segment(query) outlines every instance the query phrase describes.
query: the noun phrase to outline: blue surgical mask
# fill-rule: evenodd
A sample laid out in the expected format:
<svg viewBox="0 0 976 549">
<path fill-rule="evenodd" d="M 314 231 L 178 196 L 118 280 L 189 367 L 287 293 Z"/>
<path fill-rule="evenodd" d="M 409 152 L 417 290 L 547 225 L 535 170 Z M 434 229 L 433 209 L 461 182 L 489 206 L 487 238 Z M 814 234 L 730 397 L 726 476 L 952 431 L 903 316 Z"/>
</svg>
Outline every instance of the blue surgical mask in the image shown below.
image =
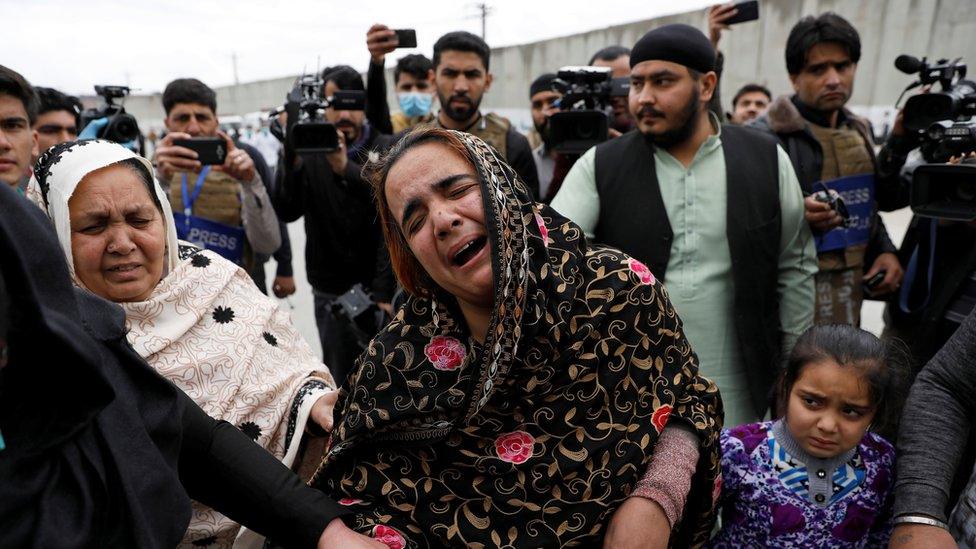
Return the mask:
<svg viewBox="0 0 976 549">
<path fill-rule="evenodd" d="M 422 116 L 427 115 L 430 111 L 433 97 L 432 94 L 423 92 L 398 92 L 398 99 L 401 110 L 406 116 L 411 117 Z"/>
</svg>

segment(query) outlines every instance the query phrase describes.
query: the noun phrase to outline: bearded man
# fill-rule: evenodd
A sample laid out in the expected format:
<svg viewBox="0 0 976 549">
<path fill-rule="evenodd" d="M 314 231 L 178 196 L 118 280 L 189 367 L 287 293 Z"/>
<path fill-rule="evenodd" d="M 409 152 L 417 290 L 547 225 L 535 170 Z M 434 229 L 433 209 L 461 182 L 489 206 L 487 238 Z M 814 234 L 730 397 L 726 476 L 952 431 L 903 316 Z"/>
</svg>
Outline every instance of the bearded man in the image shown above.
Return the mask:
<svg viewBox="0 0 976 549">
<path fill-rule="evenodd" d="M 509 120 L 495 113 L 483 114 L 480 109 L 482 99 L 491 86 L 493 75 L 489 72 L 490 60 L 490 48 L 480 37 L 465 31 L 454 31 L 439 37 L 433 48 L 433 60 L 434 78 L 440 109 L 434 121 L 437 126 L 447 129 L 461 131 L 475 135 L 491 145 L 512 168 L 536 198 L 540 198 L 538 177 L 530 145 L 526 137 L 517 131 Z"/>
<path fill-rule="evenodd" d="M 758 420 L 764 415 L 783 354 L 812 322 L 814 307 L 814 277 L 817 267 L 813 238 L 803 215 L 803 199 L 789 158 L 773 138 L 750 128 L 723 124 L 706 108 L 716 88 L 715 51 L 705 34 L 685 24 L 669 24 L 646 33 L 631 50 L 629 107 L 638 128 L 587 151 L 569 172 L 551 206 L 578 224 L 591 239 L 617 248 L 648 265 L 665 284 L 684 325 L 685 335 L 698 355 L 703 375 L 717 382 L 723 396 L 727 427 Z"/>
</svg>

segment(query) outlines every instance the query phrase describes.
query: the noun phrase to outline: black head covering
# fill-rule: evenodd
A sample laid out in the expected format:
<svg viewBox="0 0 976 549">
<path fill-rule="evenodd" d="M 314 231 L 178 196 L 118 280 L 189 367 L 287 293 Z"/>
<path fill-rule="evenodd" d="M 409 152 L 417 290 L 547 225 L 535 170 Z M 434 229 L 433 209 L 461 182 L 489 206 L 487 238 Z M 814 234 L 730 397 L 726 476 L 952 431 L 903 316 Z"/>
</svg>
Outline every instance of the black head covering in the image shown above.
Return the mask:
<svg viewBox="0 0 976 549">
<path fill-rule="evenodd" d="M 714 47 L 705 35 L 699 30 L 689 25 L 676 23 L 662 26 L 648 32 L 636 43 L 631 52 L 630 67 L 642 62 L 652 60 L 661 60 L 677 63 L 702 73 L 714 70 L 716 57 Z"/>
<path fill-rule="evenodd" d="M 721 402 L 715 385 L 698 375 L 697 360 L 682 333 L 681 324 L 659 281 L 640 263 L 611 248 L 589 247 L 580 228 L 547 206 L 536 204 L 527 188 L 491 147 L 471 134 L 456 132 L 479 176 L 493 272 L 494 308 L 483 345 L 470 338 L 453 296 L 435 287 L 434 296 L 411 296 L 390 324 L 375 337 L 340 393 L 329 453 L 312 483 L 335 498 L 347 498 L 355 515 L 347 521 L 357 531 L 398 533 L 420 547 L 459 546 L 478 540 L 509 539 L 509 547 L 593 546 L 599 544 L 612 512 L 624 501 L 646 466 L 666 417 L 694 427 L 703 445 L 683 517 L 671 539 L 676 547 L 697 546 L 705 542 L 713 524 L 715 483 L 719 469 L 718 438 L 721 425 Z M 524 527 L 515 538 L 508 533 L 512 524 Z M 470 501 L 491 501 L 491 506 L 468 506 Z M 570 531 L 556 525 L 573 524 Z"/>
<path fill-rule="evenodd" d="M 0 268 L 9 300 L 9 362 L 0 372 L 0 425 L 7 447 L 0 451 L 0 496 L 0 547 L 43 546 L 74 547 L 103 546 L 148 547 L 174 546 L 182 537 L 190 517 L 190 503 L 176 472 L 183 410 L 172 388 L 125 345 L 123 314 L 119 307 L 72 286 L 62 252 L 45 213 L 4 184 L 0 189 Z M 126 348 L 134 358 L 122 366 Z"/>
<path fill-rule="evenodd" d="M 529 95 L 530 98 L 541 91 L 551 90 L 551 84 L 558 76 L 554 73 L 544 73 L 538 77 L 531 83 Z"/>
</svg>

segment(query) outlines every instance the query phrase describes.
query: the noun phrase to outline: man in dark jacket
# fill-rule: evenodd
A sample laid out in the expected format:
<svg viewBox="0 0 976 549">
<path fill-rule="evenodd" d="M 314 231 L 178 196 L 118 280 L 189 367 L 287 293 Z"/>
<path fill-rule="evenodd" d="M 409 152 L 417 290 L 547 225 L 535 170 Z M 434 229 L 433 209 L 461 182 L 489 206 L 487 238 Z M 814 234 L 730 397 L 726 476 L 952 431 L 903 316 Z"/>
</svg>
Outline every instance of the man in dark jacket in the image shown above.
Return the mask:
<svg viewBox="0 0 976 549">
<path fill-rule="evenodd" d="M 860 41 L 856 30 L 844 18 L 832 13 L 826 13 L 817 17 L 807 16 L 794 26 L 788 38 L 786 50 L 787 67 L 796 95 L 778 97 L 752 125 L 775 134 L 790 157 L 805 197 L 805 216 L 816 238 L 819 266 L 816 282 L 816 323 L 833 322 L 859 325 L 864 282 L 884 271 L 883 279 L 869 290 L 870 297 L 889 295 L 899 287 L 903 271 L 877 209 L 895 209 L 890 190 L 897 182 L 897 172 L 882 172 L 879 168 L 868 123 L 843 107 L 851 96 L 857 63 L 860 57 Z M 838 195 L 843 199 L 852 216 L 848 222 L 824 198 Z"/>
<path fill-rule="evenodd" d="M 358 284 L 371 293 L 378 306 L 389 313 L 394 286 L 392 271 L 373 202 L 370 184 L 363 178 L 362 167 L 370 150 L 387 148 L 392 138 L 378 134 L 366 121 L 364 111 L 338 111 L 329 107 L 325 115 L 338 129 L 340 148 L 334 152 L 298 155 L 286 144 L 283 165 L 279 167 L 274 202 L 279 217 L 287 223 L 304 216 L 307 240 L 305 253 L 308 279 L 313 289 L 316 317 L 324 359 L 338 382 L 344 380 L 361 348 L 357 340 L 357 327 L 345 316 L 333 309 L 337 298 Z M 324 94 L 329 97 L 337 90 L 364 90 L 362 77 L 349 66 L 336 66 L 323 70 Z"/>
</svg>

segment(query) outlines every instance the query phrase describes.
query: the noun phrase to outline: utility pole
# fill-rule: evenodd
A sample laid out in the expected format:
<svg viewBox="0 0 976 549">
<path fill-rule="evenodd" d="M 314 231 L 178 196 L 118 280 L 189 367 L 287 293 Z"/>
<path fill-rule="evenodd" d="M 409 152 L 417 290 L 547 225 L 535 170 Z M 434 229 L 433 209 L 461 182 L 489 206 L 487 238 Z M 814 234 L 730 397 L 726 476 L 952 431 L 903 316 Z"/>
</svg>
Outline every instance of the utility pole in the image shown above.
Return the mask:
<svg viewBox="0 0 976 549">
<path fill-rule="evenodd" d="M 491 9 L 486 2 L 482 2 L 475 5 L 480 10 L 481 26 L 481 38 L 486 41 L 486 21 L 488 16 L 491 12 Z"/>
<path fill-rule="evenodd" d="M 235 51 L 231 55 L 232 64 L 234 81 L 235 85 L 239 84 L 238 70 L 237 61 L 237 55 Z"/>
</svg>

